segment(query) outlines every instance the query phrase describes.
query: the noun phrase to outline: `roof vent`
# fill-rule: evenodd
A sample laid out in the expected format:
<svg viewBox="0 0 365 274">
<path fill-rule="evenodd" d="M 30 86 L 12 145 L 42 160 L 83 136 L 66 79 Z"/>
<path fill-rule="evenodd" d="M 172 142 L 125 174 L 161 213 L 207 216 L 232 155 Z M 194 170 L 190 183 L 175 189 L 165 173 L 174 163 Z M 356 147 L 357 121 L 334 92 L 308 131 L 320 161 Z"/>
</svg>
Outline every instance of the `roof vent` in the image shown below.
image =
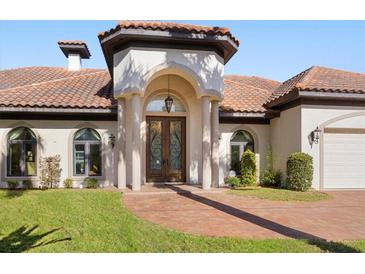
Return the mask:
<svg viewBox="0 0 365 274">
<path fill-rule="evenodd" d="M 68 59 L 68 70 L 71 71 L 77 71 L 81 69 L 82 65 L 81 59 L 89 59 L 91 55 L 85 42 L 77 40 L 61 40 L 63 41 L 58 41 L 58 44 L 60 48 L 65 55 Z"/>
</svg>

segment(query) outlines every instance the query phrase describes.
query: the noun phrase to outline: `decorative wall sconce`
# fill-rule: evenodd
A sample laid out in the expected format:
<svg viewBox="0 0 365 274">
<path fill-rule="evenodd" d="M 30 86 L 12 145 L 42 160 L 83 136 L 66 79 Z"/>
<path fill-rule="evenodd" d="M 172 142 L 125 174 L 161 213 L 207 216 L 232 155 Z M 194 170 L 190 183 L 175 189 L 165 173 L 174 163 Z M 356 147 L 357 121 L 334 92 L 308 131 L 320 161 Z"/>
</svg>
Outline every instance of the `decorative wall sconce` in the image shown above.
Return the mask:
<svg viewBox="0 0 365 274">
<path fill-rule="evenodd" d="M 318 125 L 315 130 L 312 131 L 310 137 L 311 135 L 311 139 L 312 143 L 318 144 L 320 138 L 321 130 L 322 129 L 319 129 Z"/>
<path fill-rule="evenodd" d="M 115 145 L 115 139 L 116 137 L 112 134 L 110 134 L 109 139 L 109 146 L 110 144 L 113 149 Z"/>
</svg>

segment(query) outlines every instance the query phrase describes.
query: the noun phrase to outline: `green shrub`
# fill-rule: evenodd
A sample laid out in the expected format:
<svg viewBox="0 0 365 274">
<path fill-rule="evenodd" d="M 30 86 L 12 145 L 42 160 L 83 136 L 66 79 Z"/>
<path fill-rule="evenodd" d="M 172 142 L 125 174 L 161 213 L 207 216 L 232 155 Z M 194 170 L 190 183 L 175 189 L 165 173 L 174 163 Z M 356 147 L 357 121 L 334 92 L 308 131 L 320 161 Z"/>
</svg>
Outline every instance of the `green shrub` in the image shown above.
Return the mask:
<svg viewBox="0 0 365 274">
<path fill-rule="evenodd" d="M 33 188 L 33 184 L 31 180 L 27 179 L 29 180 L 23 180 L 22 185 L 23 183 L 23 188 L 27 189 L 31 189 Z"/>
<path fill-rule="evenodd" d="M 239 187 L 241 184 L 241 179 L 237 177 L 233 176 L 229 177 L 226 177 L 225 179 L 225 183 L 234 188 L 235 187 Z"/>
<path fill-rule="evenodd" d="M 93 178 L 86 178 L 84 181 L 84 186 L 85 184 L 86 188 L 92 189 L 96 189 L 97 187 L 97 179 Z"/>
<path fill-rule="evenodd" d="M 9 180 L 7 181 L 8 187 L 8 188 L 12 190 L 16 189 L 19 185 L 19 182 L 15 180 Z"/>
<path fill-rule="evenodd" d="M 287 164 L 287 185 L 289 189 L 300 191 L 307 191 L 311 187 L 313 176 L 313 158 L 309 155 L 305 153 L 300 152 L 296 152 L 291 154 L 288 159 Z"/>
<path fill-rule="evenodd" d="M 64 188 L 71 189 L 69 188 L 73 188 L 73 180 L 72 178 L 68 178 L 63 181 Z"/>
<path fill-rule="evenodd" d="M 273 187 L 279 187 L 281 186 L 281 182 L 282 174 L 280 171 L 268 170 L 266 170 L 261 174 L 260 183 L 262 186 Z"/>
<path fill-rule="evenodd" d="M 248 149 L 242 154 L 240 166 L 241 170 L 241 182 L 243 186 L 248 186 L 255 185 L 256 183 L 256 162 L 255 155 L 252 151 Z"/>
<path fill-rule="evenodd" d="M 267 150 L 266 161 L 266 169 L 265 171 L 261 173 L 260 179 L 260 183 L 262 186 L 271 187 L 281 187 L 281 185 L 282 173 L 279 171 L 275 171 L 273 168 L 273 162 L 272 149 L 271 145 L 269 145 Z"/>
</svg>

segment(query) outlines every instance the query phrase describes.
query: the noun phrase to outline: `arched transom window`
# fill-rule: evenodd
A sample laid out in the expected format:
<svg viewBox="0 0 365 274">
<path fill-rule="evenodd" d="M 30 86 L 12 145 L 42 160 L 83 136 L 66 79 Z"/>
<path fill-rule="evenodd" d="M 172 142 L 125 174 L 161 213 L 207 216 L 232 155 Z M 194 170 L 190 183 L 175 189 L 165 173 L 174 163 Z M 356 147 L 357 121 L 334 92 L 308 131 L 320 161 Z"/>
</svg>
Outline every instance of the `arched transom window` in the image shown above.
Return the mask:
<svg viewBox="0 0 365 274">
<path fill-rule="evenodd" d="M 161 94 L 155 95 L 149 102 L 147 106 L 146 111 L 151 112 L 166 112 L 165 101 L 168 95 L 167 93 L 163 93 Z M 171 108 L 171 112 L 186 112 L 184 105 L 179 98 L 171 94 L 169 95 L 171 96 L 173 100 L 173 104 Z"/>
<path fill-rule="evenodd" d="M 101 176 L 102 168 L 101 145 L 101 140 L 100 136 L 94 129 L 88 128 L 83 128 L 76 132 L 74 136 L 73 147 L 74 175 L 89 176 Z"/>
<path fill-rule="evenodd" d="M 253 152 L 254 152 L 254 140 L 251 134 L 248 132 L 244 130 L 237 130 L 232 136 L 231 141 L 230 139 L 231 160 L 231 170 L 235 170 L 236 174 L 240 174 L 240 160 L 243 153 L 245 151 L 249 149 Z"/>
<path fill-rule="evenodd" d="M 28 128 L 24 127 L 19 127 L 12 130 L 8 135 L 8 148 L 7 161 L 8 165 L 7 172 L 8 176 L 16 176 L 21 177 L 28 176 L 32 176 L 36 175 L 37 171 L 36 162 L 37 140 L 34 133 Z"/>
</svg>

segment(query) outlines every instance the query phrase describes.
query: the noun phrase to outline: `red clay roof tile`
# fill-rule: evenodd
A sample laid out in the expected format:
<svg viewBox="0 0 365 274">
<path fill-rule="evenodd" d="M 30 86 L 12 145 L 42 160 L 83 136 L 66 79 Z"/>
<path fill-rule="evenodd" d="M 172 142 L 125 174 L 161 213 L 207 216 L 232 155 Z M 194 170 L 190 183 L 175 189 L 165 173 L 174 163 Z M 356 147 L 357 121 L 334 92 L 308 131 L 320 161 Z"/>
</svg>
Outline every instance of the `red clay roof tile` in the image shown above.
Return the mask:
<svg viewBox="0 0 365 274">
<path fill-rule="evenodd" d="M 199 33 L 217 35 L 226 35 L 239 46 L 239 40 L 234 37 L 231 33 L 228 28 L 213 26 L 203 26 L 199 25 L 187 24 L 172 22 L 148 21 L 121 20 L 120 20 L 115 28 L 113 28 L 107 31 L 101 32 L 98 35 L 99 39 L 103 39 L 121 29 L 140 29 L 149 30 L 172 31 L 186 33 Z"/>
<path fill-rule="evenodd" d="M 277 88 L 269 98 L 267 102 L 274 103 L 275 100 L 291 92 L 296 90 L 316 92 L 327 92 L 350 93 L 365 93 L 365 74 L 358 73 L 317 66 L 314 66 L 300 73 L 288 80 L 284 82 Z"/>
<path fill-rule="evenodd" d="M 266 79 L 260 77 L 252 76 L 240 76 L 235 75 L 231 76 L 226 76 L 224 80 L 224 100 L 221 102 L 220 107 L 221 110 L 227 112 L 264 112 L 267 110 L 263 105 L 266 101 L 268 97 L 272 94 L 273 90 L 280 85 L 280 82 L 275 81 Z"/>
</svg>

